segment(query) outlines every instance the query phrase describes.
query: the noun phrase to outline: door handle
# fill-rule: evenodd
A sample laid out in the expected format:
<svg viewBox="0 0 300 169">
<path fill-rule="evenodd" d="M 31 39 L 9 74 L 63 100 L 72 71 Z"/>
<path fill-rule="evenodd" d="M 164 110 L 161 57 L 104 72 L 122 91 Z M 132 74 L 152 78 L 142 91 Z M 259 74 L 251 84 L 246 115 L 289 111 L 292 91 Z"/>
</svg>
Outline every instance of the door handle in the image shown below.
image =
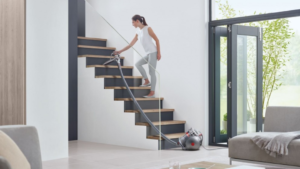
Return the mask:
<svg viewBox="0 0 300 169">
<path fill-rule="evenodd" d="M 228 86 L 231 90 L 232 85 L 231 87 L 231 82 L 228 82 Z"/>
</svg>

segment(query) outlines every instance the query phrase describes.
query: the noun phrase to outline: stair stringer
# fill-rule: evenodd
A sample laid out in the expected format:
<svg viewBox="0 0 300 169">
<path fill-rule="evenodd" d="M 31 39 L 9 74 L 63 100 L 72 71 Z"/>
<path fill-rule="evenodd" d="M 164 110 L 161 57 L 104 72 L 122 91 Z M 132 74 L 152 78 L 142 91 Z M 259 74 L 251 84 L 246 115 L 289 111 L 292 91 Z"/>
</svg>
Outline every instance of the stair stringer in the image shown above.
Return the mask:
<svg viewBox="0 0 300 169">
<path fill-rule="evenodd" d="M 104 78 L 95 78 L 95 68 L 86 68 L 86 58 L 78 58 L 78 140 L 114 145 L 131 147 L 155 150 L 157 150 L 157 140 L 151 140 L 146 138 L 146 132 L 147 130 L 145 126 L 135 126 L 135 113 L 124 113 L 124 101 L 114 101 L 114 90 L 108 89 L 104 89 Z"/>
</svg>

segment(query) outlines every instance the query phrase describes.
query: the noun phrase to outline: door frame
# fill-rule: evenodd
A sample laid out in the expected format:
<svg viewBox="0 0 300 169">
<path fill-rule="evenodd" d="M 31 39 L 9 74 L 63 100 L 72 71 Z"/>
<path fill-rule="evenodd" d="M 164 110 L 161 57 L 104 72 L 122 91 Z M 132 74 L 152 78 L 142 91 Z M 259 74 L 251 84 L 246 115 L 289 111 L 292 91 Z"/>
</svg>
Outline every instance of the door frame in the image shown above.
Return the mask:
<svg viewBox="0 0 300 169">
<path fill-rule="evenodd" d="M 214 55 L 215 61 L 215 73 L 214 77 L 215 85 L 214 91 L 215 90 L 214 94 L 215 94 L 214 98 L 216 99 L 214 100 L 215 106 L 215 111 L 216 113 L 214 114 L 215 130 L 213 141 L 214 142 L 227 142 L 228 135 L 227 134 L 221 135 L 220 126 L 220 119 L 222 118 L 220 115 L 221 106 L 220 97 L 221 92 L 220 87 L 220 61 L 221 53 L 220 49 L 221 45 L 221 37 L 225 37 L 228 38 L 228 34 L 227 29 L 226 27 L 215 27 L 214 34 L 214 47 L 215 57 Z M 228 94 L 228 90 L 226 87 L 227 92 Z M 227 57 L 228 59 L 228 54 Z"/>
<path fill-rule="evenodd" d="M 256 73 L 256 127 L 257 132 L 262 130 L 262 80 L 263 76 L 262 67 L 263 62 L 262 55 L 263 54 L 262 47 L 263 40 L 262 38 L 263 32 L 262 28 L 237 25 L 227 25 L 227 28 L 217 27 L 213 27 L 212 34 L 211 33 L 212 39 L 210 46 L 210 49 L 213 54 L 210 58 L 210 72 L 215 72 L 212 74 L 210 74 L 209 89 L 210 94 L 209 101 L 209 105 L 212 111 L 209 116 L 210 120 L 210 132 L 209 145 L 228 146 L 217 142 L 221 139 L 217 131 L 220 127 L 219 122 L 220 116 L 216 113 L 220 111 L 220 106 L 219 97 L 220 91 L 218 90 L 220 86 L 218 77 L 219 65 L 218 65 L 220 53 L 220 37 L 225 36 L 227 37 L 227 84 L 231 83 L 231 88 L 227 87 L 227 139 L 231 138 L 237 135 L 237 78 L 237 35 L 255 36 L 257 44 Z"/>
<path fill-rule="evenodd" d="M 215 129 L 214 126 L 214 111 L 215 113 L 214 102 L 214 87 L 215 89 L 214 83 L 215 85 L 214 76 L 215 71 L 214 68 L 214 64 L 215 60 L 214 55 L 215 55 L 213 47 L 214 47 L 214 37 L 213 35 L 214 27 L 218 26 L 227 25 L 237 24 L 242 23 L 255 22 L 259 21 L 277 19 L 282 18 L 299 17 L 300 15 L 300 9 L 294 10 L 285 11 L 281 12 L 277 12 L 265 14 L 254 15 L 242 17 L 230 18 L 231 19 L 212 20 L 212 11 L 213 13 L 212 6 L 212 0 L 208 0 L 209 13 L 208 15 L 209 19 L 208 30 L 209 35 L 208 36 L 208 64 L 209 62 L 208 69 L 208 75 L 209 79 L 208 84 L 208 96 L 209 116 L 209 134 L 208 138 L 209 145 L 224 146 L 228 147 L 225 145 L 213 144 L 213 137 Z"/>
</svg>

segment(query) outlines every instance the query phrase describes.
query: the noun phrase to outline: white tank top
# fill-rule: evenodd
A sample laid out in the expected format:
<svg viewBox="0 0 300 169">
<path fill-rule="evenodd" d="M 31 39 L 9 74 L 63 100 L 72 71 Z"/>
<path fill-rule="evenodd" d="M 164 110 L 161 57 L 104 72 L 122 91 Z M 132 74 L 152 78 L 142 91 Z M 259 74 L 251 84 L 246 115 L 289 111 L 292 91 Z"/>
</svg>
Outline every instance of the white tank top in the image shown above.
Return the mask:
<svg viewBox="0 0 300 169">
<path fill-rule="evenodd" d="M 138 40 L 140 41 L 144 49 L 147 54 L 155 52 L 157 52 L 157 50 L 156 46 L 152 40 L 152 38 L 149 34 L 148 30 L 148 26 L 144 26 L 142 29 L 138 28 L 137 29 Z"/>
</svg>

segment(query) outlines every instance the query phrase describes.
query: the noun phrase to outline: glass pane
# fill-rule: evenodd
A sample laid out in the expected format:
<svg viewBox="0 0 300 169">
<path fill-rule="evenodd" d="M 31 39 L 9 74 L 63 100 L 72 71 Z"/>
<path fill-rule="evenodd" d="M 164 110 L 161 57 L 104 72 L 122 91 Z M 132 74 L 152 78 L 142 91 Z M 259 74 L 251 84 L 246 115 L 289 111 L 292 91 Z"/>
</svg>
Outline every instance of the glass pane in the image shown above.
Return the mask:
<svg viewBox="0 0 300 169">
<path fill-rule="evenodd" d="M 273 55 L 268 55 L 264 56 L 264 61 L 271 57 L 274 59 L 274 63 L 281 64 L 275 68 L 276 64 L 271 64 L 267 62 L 264 63 L 264 78 L 269 79 L 275 77 L 275 81 L 271 83 L 266 83 L 269 81 L 265 81 L 265 107 L 270 106 L 300 106 L 300 49 L 299 51 L 300 43 L 300 17 L 296 17 L 294 18 L 289 18 L 281 19 L 278 25 L 268 25 L 269 29 L 276 27 L 280 29 L 276 32 L 266 32 L 267 36 L 264 35 L 264 41 L 269 42 L 264 44 L 263 52 L 273 53 Z M 270 67 L 274 69 L 273 74 L 270 74 Z M 273 90 L 272 91 L 270 85 L 274 85 Z M 268 48 L 273 45 L 275 48 Z M 280 43 L 274 43 L 274 41 L 278 42 Z"/>
<path fill-rule="evenodd" d="M 245 1 L 237 0 L 212 0 L 212 20 L 217 20 L 222 19 L 239 17 L 243 16 L 256 15 L 267 13 L 270 13 L 286 11 L 299 9 L 300 4 L 300 0 L 243 0 Z"/>
<path fill-rule="evenodd" d="M 220 118 L 220 134 L 223 135 L 227 134 L 227 37 L 221 37 L 220 40 L 220 56 L 221 54 L 220 61 Z"/>
<path fill-rule="evenodd" d="M 237 97 L 237 134 L 243 134 L 247 133 L 256 132 L 256 87 L 257 85 L 256 81 L 257 59 L 257 46 L 256 37 L 250 36 L 238 35 L 237 38 Z"/>
<path fill-rule="evenodd" d="M 265 116 L 265 111 L 268 106 L 300 106 L 300 94 L 299 96 L 300 88 L 300 52 L 299 48 L 300 44 L 300 17 L 295 17 L 291 18 L 285 18 L 240 24 L 238 25 L 261 27 L 263 31 L 263 38 L 262 36 L 263 44 L 263 120 Z"/>
<path fill-rule="evenodd" d="M 86 3 L 86 9 L 91 11 L 87 13 L 86 32 L 86 36 L 92 38 L 93 41 L 85 41 L 86 37 L 79 38 L 79 56 L 78 60 L 79 78 L 79 99 L 79 122 L 80 131 L 98 131 L 89 133 L 92 135 L 82 134 L 80 136 L 84 135 L 86 141 L 94 141 L 107 133 L 107 129 L 103 127 L 103 123 L 99 123 L 99 117 L 106 116 L 105 120 L 110 121 L 111 126 L 118 126 L 111 129 L 112 132 L 120 132 L 125 134 L 133 140 L 137 140 L 141 144 L 126 143 L 122 143 L 123 146 L 131 146 L 148 149 L 152 149 L 155 145 L 158 149 L 167 148 L 172 142 L 164 145 L 165 141 L 161 136 L 161 130 L 165 124 L 161 122 L 175 120 L 169 114 L 173 113 L 173 109 L 166 112 L 161 111 L 163 98 L 161 95 L 160 80 L 160 74 L 155 67 L 162 62 L 157 61 L 157 54 L 153 48 L 150 52 L 142 50 L 137 50 L 135 46 L 140 45 L 140 41 L 136 42 L 136 45 L 127 50 L 124 49 L 132 39 L 127 39 L 98 11 L 88 3 Z M 91 114 L 88 125 L 80 125 L 86 123 L 86 112 Z M 122 51 L 119 58 L 112 53 L 115 51 Z M 141 31 L 145 27 L 131 28 L 137 32 Z M 154 90 L 154 97 L 144 97 Z M 123 79 L 119 70 L 119 63 L 123 71 L 124 79 Z M 106 142 L 101 140 L 101 143 L 115 144 L 115 142 L 108 141 Z M 133 133 L 140 130 L 136 128 L 144 128 L 144 132 Z M 92 97 L 98 99 L 92 99 L 92 101 L 81 101 Z M 151 85 L 145 85 L 145 79 L 148 79 Z M 103 86 L 103 91 L 98 84 L 99 80 Z M 147 139 L 152 139 L 157 140 L 152 142 Z M 156 49 L 156 42 L 152 39 L 154 44 Z M 117 58 L 119 62 L 112 60 Z M 106 111 L 100 111 L 99 107 Z M 146 136 L 143 140 L 140 136 Z M 119 101 L 125 102 L 120 105 Z M 94 69 L 94 71 L 87 71 L 90 69 Z M 95 81 L 94 77 L 100 79 Z M 137 34 L 133 33 L 132 38 Z M 114 100 L 109 99 L 113 96 Z M 143 148 L 142 145 L 148 145 Z M 108 63 L 107 61 L 113 61 Z"/>
</svg>

